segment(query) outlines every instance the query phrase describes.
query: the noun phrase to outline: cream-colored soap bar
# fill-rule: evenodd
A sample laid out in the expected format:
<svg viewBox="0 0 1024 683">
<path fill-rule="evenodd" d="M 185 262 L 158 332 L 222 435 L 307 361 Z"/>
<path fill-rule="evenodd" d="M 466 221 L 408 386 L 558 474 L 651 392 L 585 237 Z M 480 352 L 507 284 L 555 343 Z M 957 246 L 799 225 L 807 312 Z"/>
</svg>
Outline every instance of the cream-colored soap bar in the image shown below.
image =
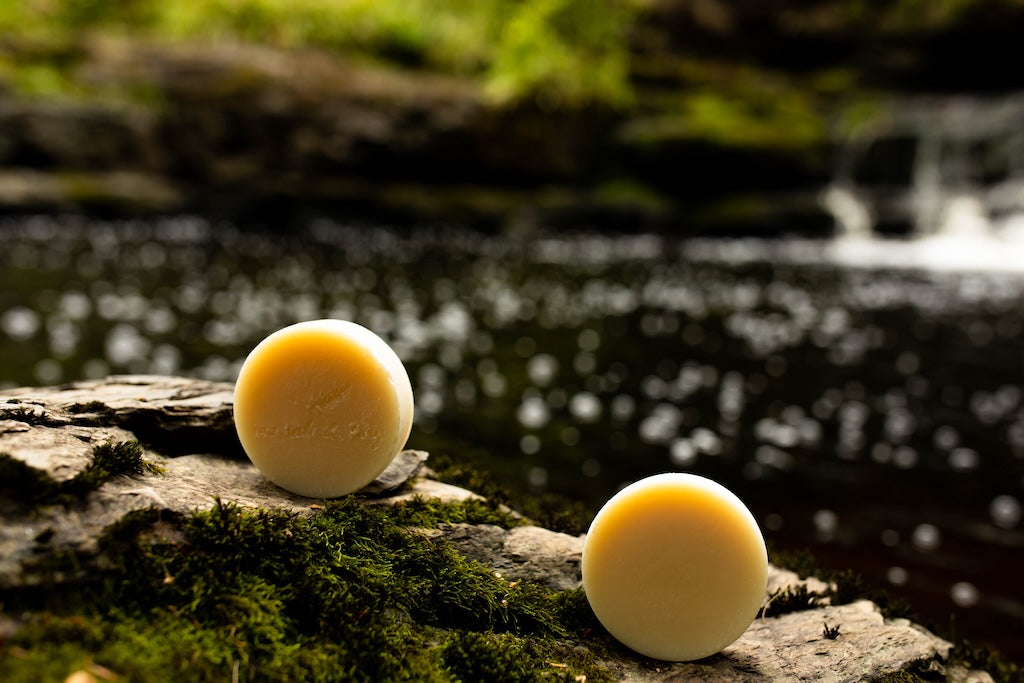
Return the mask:
<svg viewBox="0 0 1024 683">
<path fill-rule="evenodd" d="M 582 558 L 583 587 L 595 614 L 604 627 L 623 644 L 644 655 L 668 661 L 691 661 L 717 653 L 739 638 L 755 618 L 765 594 L 767 578 L 767 554 L 763 537 L 751 513 L 733 493 L 711 480 L 691 474 L 673 473 L 652 476 L 626 487 L 610 499 L 594 518 L 585 541 Z"/>
<path fill-rule="evenodd" d="M 234 394 L 234 417 L 239 439 L 247 455 L 269 480 L 288 490 L 308 497 L 336 497 L 355 491 L 374 480 L 404 446 L 412 428 L 413 398 L 409 377 L 399 357 L 380 337 L 358 324 L 340 320 L 318 320 L 294 324 L 270 335 L 254 348 L 241 367 Z"/>
</svg>

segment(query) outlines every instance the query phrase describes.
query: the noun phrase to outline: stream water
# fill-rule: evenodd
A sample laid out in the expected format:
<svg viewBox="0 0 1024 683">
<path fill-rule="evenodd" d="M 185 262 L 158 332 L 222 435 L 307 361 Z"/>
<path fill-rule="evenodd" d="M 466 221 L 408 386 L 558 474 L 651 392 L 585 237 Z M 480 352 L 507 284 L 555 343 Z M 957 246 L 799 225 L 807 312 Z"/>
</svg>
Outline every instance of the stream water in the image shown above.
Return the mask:
<svg viewBox="0 0 1024 683">
<path fill-rule="evenodd" d="M 115 222 L 78 218 L 13 218 L 0 222 L 0 381 L 4 386 L 49 384 L 116 373 L 183 374 L 231 382 L 247 352 L 270 331 L 299 320 L 333 316 L 361 322 L 388 339 L 410 369 L 418 407 L 410 446 L 472 458 L 506 482 L 533 491 L 556 491 L 596 507 L 625 483 L 655 472 L 686 469 L 729 485 L 747 502 L 775 547 L 811 549 L 827 566 L 856 569 L 872 585 L 905 597 L 924 620 L 949 636 L 949 627 L 1024 662 L 1024 238 L 1023 108 L 1015 101 L 977 104 L 969 121 L 1002 106 L 1017 128 L 985 123 L 986 135 L 959 141 L 961 126 L 910 128 L 899 121 L 854 143 L 822 200 L 836 216 L 841 237 L 827 240 L 682 240 L 663 235 L 544 234 L 495 237 L 447 226 L 405 230 L 319 220 L 290 235 L 271 234 L 194 217 Z M 884 180 L 861 169 L 873 145 L 893 144 L 903 139 L 905 172 Z M 877 238 L 898 219 L 913 238 Z"/>
</svg>

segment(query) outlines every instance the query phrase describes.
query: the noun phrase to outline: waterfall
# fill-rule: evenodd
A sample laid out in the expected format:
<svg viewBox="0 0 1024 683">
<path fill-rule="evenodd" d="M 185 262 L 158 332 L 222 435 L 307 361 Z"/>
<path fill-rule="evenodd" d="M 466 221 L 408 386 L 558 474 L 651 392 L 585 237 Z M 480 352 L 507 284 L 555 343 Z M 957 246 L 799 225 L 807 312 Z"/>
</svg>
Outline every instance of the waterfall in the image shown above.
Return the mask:
<svg viewBox="0 0 1024 683">
<path fill-rule="evenodd" d="M 1024 93 L 996 97 L 956 96 L 904 98 L 885 103 L 882 112 L 838 144 L 833 183 L 821 194 L 821 203 L 834 218 L 839 238 L 862 240 L 893 232 L 918 240 L 937 238 L 961 240 L 1024 240 Z"/>
</svg>

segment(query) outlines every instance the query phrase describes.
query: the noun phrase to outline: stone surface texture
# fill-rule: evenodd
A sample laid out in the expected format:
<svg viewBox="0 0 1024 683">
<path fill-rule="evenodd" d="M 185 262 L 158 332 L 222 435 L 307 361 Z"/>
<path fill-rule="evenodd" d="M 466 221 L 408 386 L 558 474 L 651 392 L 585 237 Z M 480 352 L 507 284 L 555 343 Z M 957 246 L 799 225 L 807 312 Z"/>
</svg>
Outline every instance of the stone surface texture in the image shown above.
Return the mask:
<svg viewBox="0 0 1024 683">
<path fill-rule="evenodd" d="M 301 514 L 315 508 L 319 501 L 291 494 L 270 483 L 244 458 L 236 441 L 231 413 L 232 385 L 187 379 L 149 376 L 124 376 L 47 388 L 23 388 L 0 392 L 0 451 L 50 474 L 56 481 L 68 479 L 86 466 L 96 445 L 135 439 L 145 446 L 145 459 L 165 469 L 159 474 L 115 477 L 90 494 L 82 505 L 25 507 L 0 499 L 0 587 L 11 588 L 45 580 L 28 570 L 33 560 L 67 550 L 88 554 L 105 528 L 132 510 L 155 508 L 184 512 L 211 507 L 217 498 L 244 506 L 283 510 Z M 989 674 L 945 665 L 951 644 L 906 619 L 886 619 L 874 603 L 864 600 L 849 604 L 829 605 L 756 620 L 741 638 L 719 654 L 697 662 L 675 664 L 636 657 L 623 649 L 619 658 L 604 663 L 616 680 L 639 682 L 700 681 L 865 681 L 914 666 L 929 666 L 952 681 L 990 682 Z M 483 563 L 510 580 L 535 580 L 559 591 L 580 586 L 580 559 L 584 538 L 529 525 L 507 530 L 491 525 L 450 524 L 427 532 L 445 538 L 467 557 Z M 374 504 L 393 503 L 416 495 L 457 501 L 477 494 L 431 479 L 423 451 L 405 450 L 381 477 L 363 491 Z M 824 593 L 829 585 L 815 578 L 803 579 L 789 571 L 771 565 L 766 602 L 772 593 L 803 582 L 811 592 Z M 825 626 L 840 627 L 837 638 L 826 637 Z M 0 626 L 13 623 L 0 613 Z"/>
</svg>

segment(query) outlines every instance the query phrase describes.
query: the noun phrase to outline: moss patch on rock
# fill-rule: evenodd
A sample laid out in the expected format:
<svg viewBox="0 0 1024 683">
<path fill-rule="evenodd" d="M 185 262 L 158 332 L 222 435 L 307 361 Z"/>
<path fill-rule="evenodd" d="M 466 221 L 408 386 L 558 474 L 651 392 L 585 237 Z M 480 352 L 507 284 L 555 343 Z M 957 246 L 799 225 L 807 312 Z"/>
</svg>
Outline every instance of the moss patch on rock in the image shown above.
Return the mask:
<svg viewBox="0 0 1024 683">
<path fill-rule="evenodd" d="M 6 681 L 62 680 L 70 673 L 96 664 L 128 679 L 140 681 L 208 680 L 414 680 L 419 681 L 486 680 L 500 670 L 503 680 L 608 680 L 593 654 L 579 647 L 579 626 L 588 622 L 586 600 L 573 592 L 558 593 L 536 583 L 504 580 L 484 565 L 467 560 L 446 543 L 416 529 L 448 521 L 485 519 L 493 523 L 495 513 L 476 503 L 441 504 L 416 501 L 395 507 L 371 506 L 353 496 L 325 503 L 310 516 L 244 508 L 224 502 L 187 516 L 149 510 L 126 516 L 104 534 L 100 551 L 110 569 L 85 583 L 55 584 L 42 591 L 10 591 L 0 597 L 8 613 L 28 615 L 0 651 L 0 678 Z"/>
<path fill-rule="evenodd" d="M 123 475 L 155 474 L 161 472 L 161 467 L 143 459 L 143 450 L 137 441 L 125 441 L 114 444 L 106 443 L 94 447 L 89 464 L 72 478 L 64 481 L 56 481 L 49 474 L 5 453 L 0 453 L 0 495 L 19 503 L 73 505 L 114 476 Z"/>
<path fill-rule="evenodd" d="M 555 494 L 517 491 L 506 485 L 501 485 L 489 474 L 466 462 L 448 455 L 442 454 L 431 458 L 431 466 L 437 479 L 478 493 L 495 504 L 507 506 L 521 512 L 527 518 L 538 525 L 551 530 L 576 535 L 585 533 L 596 511 L 583 502 Z"/>
</svg>

